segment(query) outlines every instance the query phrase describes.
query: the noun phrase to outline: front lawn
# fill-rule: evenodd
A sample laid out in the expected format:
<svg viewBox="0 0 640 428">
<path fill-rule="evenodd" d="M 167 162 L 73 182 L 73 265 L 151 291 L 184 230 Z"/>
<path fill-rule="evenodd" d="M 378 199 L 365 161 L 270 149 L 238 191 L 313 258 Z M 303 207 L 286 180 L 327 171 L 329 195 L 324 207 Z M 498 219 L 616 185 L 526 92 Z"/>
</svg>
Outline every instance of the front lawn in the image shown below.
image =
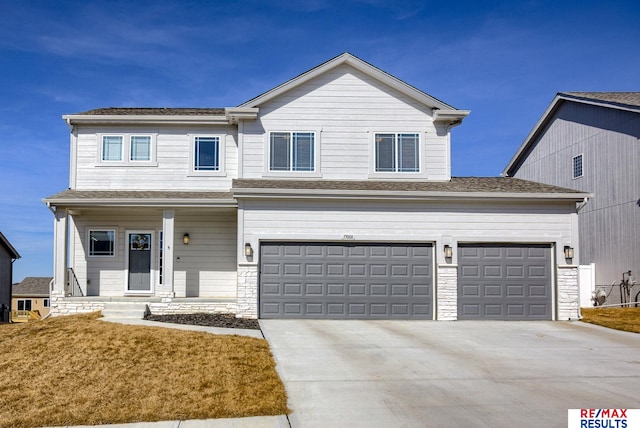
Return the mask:
<svg viewBox="0 0 640 428">
<path fill-rule="evenodd" d="M 640 308 L 612 308 L 581 308 L 582 317 L 582 321 L 614 329 L 631 332 L 640 333 Z"/>
<path fill-rule="evenodd" d="M 285 389 L 275 370 L 275 364 L 266 341 L 248 337 L 220 335 L 163 328 L 115 324 L 98 320 L 99 312 L 94 314 L 59 317 L 33 323 L 0 325 L 0 343 L 2 347 L 0 358 L 0 428 L 103 424 L 276 415 L 288 413 Z"/>
</svg>

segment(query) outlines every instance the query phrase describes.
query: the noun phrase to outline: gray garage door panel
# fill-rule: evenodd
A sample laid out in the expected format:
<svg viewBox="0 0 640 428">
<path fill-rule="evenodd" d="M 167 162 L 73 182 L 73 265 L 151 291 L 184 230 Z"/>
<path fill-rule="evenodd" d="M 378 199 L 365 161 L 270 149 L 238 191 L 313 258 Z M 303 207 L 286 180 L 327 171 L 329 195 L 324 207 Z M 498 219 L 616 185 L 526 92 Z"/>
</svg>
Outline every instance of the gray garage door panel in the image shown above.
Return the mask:
<svg viewBox="0 0 640 428">
<path fill-rule="evenodd" d="M 432 319 L 433 282 L 432 245 L 381 244 L 304 243 L 262 243 L 260 258 L 260 318 L 392 319 Z"/>
<path fill-rule="evenodd" d="M 529 320 L 552 320 L 552 294 L 551 247 L 547 245 L 471 244 L 459 244 L 458 251 L 459 274 L 458 283 L 458 319 Z"/>
</svg>

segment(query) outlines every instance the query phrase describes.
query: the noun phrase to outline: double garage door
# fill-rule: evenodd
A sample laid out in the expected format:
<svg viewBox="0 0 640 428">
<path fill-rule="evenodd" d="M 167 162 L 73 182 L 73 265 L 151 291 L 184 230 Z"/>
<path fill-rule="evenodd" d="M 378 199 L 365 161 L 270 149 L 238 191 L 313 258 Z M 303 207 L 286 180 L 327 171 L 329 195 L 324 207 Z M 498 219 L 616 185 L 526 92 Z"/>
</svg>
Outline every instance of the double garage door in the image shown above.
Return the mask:
<svg viewBox="0 0 640 428">
<path fill-rule="evenodd" d="M 260 288 L 259 305 L 261 318 L 315 318 L 344 319 L 433 319 L 433 253 L 431 245 L 401 244 L 289 243 L 262 243 L 260 257 Z"/>
<path fill-rule="evenodd" d="M 260 270 L 259 317 L 266 318 L 351 319 L 433 319 L 434 293 L 433 245 L 429 244 L 263 243 L 260 248 Z M 473 319 L 527 320 L 552 318 L 551 248 L 547 245 L 475 244 L 459 244 L 458 249 L 458 319 Z"/>
</svg>

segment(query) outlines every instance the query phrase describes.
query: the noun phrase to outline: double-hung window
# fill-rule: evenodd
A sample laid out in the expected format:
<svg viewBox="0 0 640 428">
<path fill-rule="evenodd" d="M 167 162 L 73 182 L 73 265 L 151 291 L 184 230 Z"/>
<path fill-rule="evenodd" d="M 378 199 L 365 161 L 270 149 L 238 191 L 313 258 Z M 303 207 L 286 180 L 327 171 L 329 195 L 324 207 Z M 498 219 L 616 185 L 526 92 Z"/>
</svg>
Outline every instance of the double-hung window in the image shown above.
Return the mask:
<svg viewBox="0 0 640 428">
<path fill-rule="evenodd" d="M 102 257 L 111 257 L 115 256 L 115 230 L 89 230 L 88 235 L 88 241 L 89 256 Z"/>
<path fill-rule="evenodd" d="M 220 137 L 210 137 L 196 136 L 194 140 L 194 171 L 220 171 Z"/>
<path fill-rule="evenodd" d="M 315 171 L 315 134 L 312 132 L 271 132 L 269 144 L 269 171 L 274 171 L 278 172 L 285 171 L 298 171 L 311 172 Z"/>
<path fill-rule="evenodd" d="M 375 165 L 375 172 L 420 172 L 420 143 L 419 134 L 415 133 L 376 133 L 374 145 Z"/>
</svg>

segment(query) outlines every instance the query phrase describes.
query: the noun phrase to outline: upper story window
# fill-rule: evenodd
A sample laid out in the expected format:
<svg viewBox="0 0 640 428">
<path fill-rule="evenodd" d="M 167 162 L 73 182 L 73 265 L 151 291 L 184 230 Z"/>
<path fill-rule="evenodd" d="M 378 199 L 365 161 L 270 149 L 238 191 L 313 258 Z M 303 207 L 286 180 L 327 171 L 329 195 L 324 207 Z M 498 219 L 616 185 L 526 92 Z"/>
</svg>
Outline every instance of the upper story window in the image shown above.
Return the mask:
<svg viewBox="0 0 640 428">
<path fill-rule="evenodd" d="M 123 136 L 102 136 L 102 161 L 122 161 L 123 145 Z"/>
<path fill-rule="evenodd" d="M 130 161 L 151 161 L 151 137 L 147 135 L 143 136 L 130 136 Z"/>
<path fill-rule="evenodd" d="M 89 256 L 104 257 L 111 257 L 115 256 L 115 230 L 89 230 L 88 235 L 88 242 Z"/>
<path fill-rule="evenodd" d="M 101 139 L 100 156 L 99 160 L 102 165 L 143 165 L 147 166 L 152 165 L 155 159 L 154 136 L 149 134 L 120 134 L 116 135 L 102 135 Z"/>
<path fill-rule="evenodd" d="M 194 171 L 220 171 L 220 137 L 201 137 L 197 136 L 194 140 Z"/>
<path fill-rule="evenodd" d="M 375 133 L 374 149 L 375 157 L 375 172 L 420 172 L 420 143 L 419 134 L 415 133 Z"/>
<path fill-rule="evenodd" d="M 189 157 L 190 161 L 190 170 L 189 175 L 194 176 L 225 176 L 225 148 L 226 134 L 216 135 L 208 134 L 194 135 L 190 135 L 190 153 Z"/>
<path fill-rule="evenodd" d="M 574 156 L 572 159 L 573 174 L 573 178 L 575 179 L 583 177 L 583 156 L 581 153 L 580 155 Z"/>
<path fill-rule="evenodd" d="M 269 151 L 269 171 L 294 171 L 311 172 L 315 171 L 315 132 L 270 132 Z"/>
</svg>

